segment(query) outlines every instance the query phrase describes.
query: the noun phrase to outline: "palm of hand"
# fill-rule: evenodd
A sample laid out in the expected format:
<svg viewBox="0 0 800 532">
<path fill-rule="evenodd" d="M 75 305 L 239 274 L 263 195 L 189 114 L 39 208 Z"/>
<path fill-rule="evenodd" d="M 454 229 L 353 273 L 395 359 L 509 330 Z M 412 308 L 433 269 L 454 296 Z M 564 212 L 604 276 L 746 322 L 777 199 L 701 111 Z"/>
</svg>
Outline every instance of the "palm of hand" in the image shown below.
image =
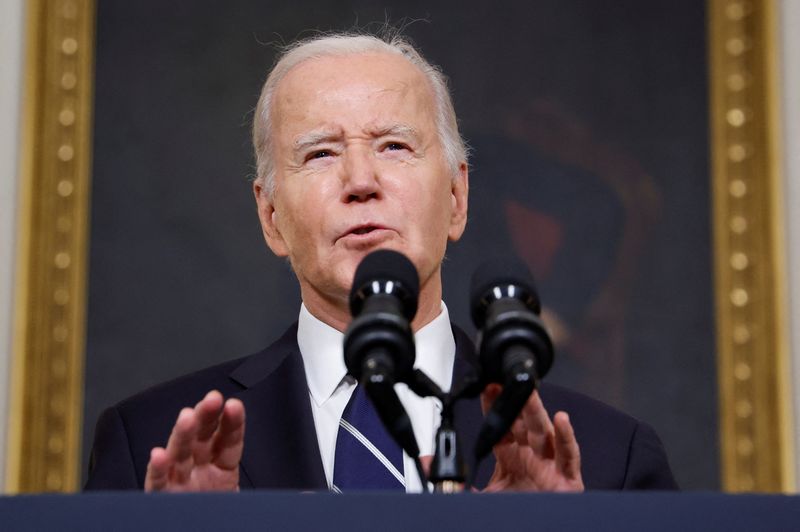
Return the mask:
<svg viewBox="0 0 800 532">
<path fill-rule="evenodd" d="M 181 411 L 165 448 L 157 447 L 152 450 L 145 480 L 145 491 L 191 492 L 202 491 L 234 491 L 239 489 L 239 463 L 242 454 L 244 430 L 244 406 L 237 400 L 233 399 L 223 403 L 223 398 L 218 392 L 212 391 L 193 408 L 187 408 Z"/>
<path fill-rule="evenodd" d="M 580 451 L 568 415 L 560 411 L 551 421 L 539 397 L 538 392 L 534 392 L 513 424 L 510 431 L 494 448 L 496 463 L 495 471 L 486 489 L 487 492 L 506 491 L 583 491 L 584 487 L 580 467 Z M 501 392 L 500 385 L 490 385 L 483 394 L 482 401 L 486 411 Z"/>
<path fill-rule="evenodd" d="M 529 445 L 521 445 L 509 437 L 494 448 L 496 459 L 496 469 L 486 488 L 486 492 L 509 491 L 551 491 L 558 492 L 583 491 L 583 484 L 581 479 L 569 478 L 562 473 L 557 466 L 552 442 L 538 453 Z"/>
<path fill-rule="evenodd" d="M 179 479 L 171 475 L 172 477 L 164 491 L 173 492 L 227 491 L 238 491 L 239 487 L 239 478 L 238 469 L 234 471 L 225 470 L 215 465 L 209 464 L 195 466 L 187 479 Z"/>
</svg>

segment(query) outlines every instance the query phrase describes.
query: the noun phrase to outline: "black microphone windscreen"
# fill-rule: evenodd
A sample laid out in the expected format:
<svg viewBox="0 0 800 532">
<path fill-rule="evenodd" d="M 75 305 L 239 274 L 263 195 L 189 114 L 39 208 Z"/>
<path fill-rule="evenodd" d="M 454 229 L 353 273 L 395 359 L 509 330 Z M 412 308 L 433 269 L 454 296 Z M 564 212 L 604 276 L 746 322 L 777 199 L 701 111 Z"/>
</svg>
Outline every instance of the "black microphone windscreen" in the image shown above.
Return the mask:
<svg viewBox="0 0 800 532">
<path fill-rule="evenodd" d="M 470 300 L 470 306 L 473 320 L 479 328 L 482 327 L 485 299 L 490 291 L 495 287 L 501 285 L 513 285 L 525 289 L 532 300 L 532 310 L 538 314 L 540 310 L 540 302 L 533 278 L 526 264 L 516 257 L 503 257 L 489 260 L 481 264 L 475 271 L 471 279 Z"/>
<path fill-rule="evenodd" d="M 416 313 L 416 302 L 419 296 L 419 279 L 417 271 L 412 262 L 403 254 L 393 250 L 381 249 L 368 254 L 361 262 L 356 270 L 350 296 L 351 303 L 356 296 L 356 293 L 369 283 L 376 281 L 390 281 L 399 282 L 407 292 L 408 296 L 414 301 L 413 312 Z"/>
</svg>

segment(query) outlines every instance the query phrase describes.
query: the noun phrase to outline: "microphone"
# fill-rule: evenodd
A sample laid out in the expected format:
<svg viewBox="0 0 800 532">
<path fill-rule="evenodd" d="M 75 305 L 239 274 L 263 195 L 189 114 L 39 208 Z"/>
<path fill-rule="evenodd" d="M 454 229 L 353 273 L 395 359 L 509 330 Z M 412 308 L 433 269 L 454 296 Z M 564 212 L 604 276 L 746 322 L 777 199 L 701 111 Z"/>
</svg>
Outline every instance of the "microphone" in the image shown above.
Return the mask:
<svg viewBox="0 0 800 532">
<path fill-rule="evenodd" d="M 475 271 L 472 278 L 470 299 L 472 319 L 478 329 L 478 352 L 484 383 L 499 383 L 503 385 L 503 390 L 487 414 L 476 443 L 475 454 L 476 463 L 482 460 L 503 437 L 508 431 L 537 385 L 539 379 L 545 376 L 552 365 L 554 354 L 551 340 L 540 317 L 541 304 L 528 268 L 518 259 L 502 259 L 486 262 Z"/>
<path fill-rule="evenodd" d="M 418 459 L 419 451 L 410 420 L 393 387 L 396 382 L 407 382 L 412 379 L 415 359 L 415 346 L 410 323 L 416 313 L 419 293 L 419 279 L 416 269 L 409 259 L 400 253 L 389 250 L 378 250 L 366 256 L 356 269 L 349 299 L 350 308 L 353 319 L 345 334 L 344 343 L 344 356 L 348 373 L 358 380 L 375 406 L 377 413 L 387 430 L 409 456 Z"/>
</svg>

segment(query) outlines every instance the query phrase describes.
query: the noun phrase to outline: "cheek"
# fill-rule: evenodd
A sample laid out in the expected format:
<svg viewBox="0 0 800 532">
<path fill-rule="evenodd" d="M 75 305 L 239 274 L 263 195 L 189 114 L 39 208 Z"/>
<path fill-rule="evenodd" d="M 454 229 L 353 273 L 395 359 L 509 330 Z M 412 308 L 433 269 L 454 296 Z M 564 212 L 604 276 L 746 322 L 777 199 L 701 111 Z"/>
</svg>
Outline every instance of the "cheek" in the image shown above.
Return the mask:
<svg viewBox="0 0 800 532">
<path fill-rule="evenodd" d="M 422 255 L 432 257 L 442 254 L 448 238 L 450 213 L 451 209 L 449 199 L 444 199 L 435 192 L 428 190 L 426 196 L 414 198 L 418 201 L 419 209 L 405 214 L 412 228 L 412 232 L 416 235 L 415 239 L 421 249 L 416 252 Z"/>
<path fill-rule="evenodd" d="M 450 216 L 453 209 L 453 200 L 449 188 L 442 187 L 428 192 L 423 200 L 426 212 L 422 213 L 428 221 L 431 234 L 434 228 L 440 230 L 447 228 L 449 225 Z"/>
<path fill-rule="evenodd" d="M 276 205 L 276 209 L 274 214 L 275 226 L 280 233 L 287 247 L 290 258 L 294 264 L 299 258 L 297 253 L 302 253 L 303 249 L 302 243 L 307 239 L 307 229 L 304 225 L 304 216 L 298 216 L 298 212 L 296 204 L 291 197 L 287 197 L 286 191 L 281 191 L 283 192 L 280 203 Z"/>
<path fill-rule="evenodd" d="M 316 211 L 309 209 L 306 213 L 291 218 L 286 225 L 288 228 L 290 244 L 292 251 L 296 254 L 300 254 L 307 255 L 315 250 L 319 243 L 322 224 L 314 215 Z"/>
<path fill-rule="evenodd" d="M 310 217 L 314 216 L 317 210 L 313 204 L 313 199 L 309 193 L 302 187 L 299 179 L 291 179 L 298 176 L 290 176 L 281 188 L 281 202 L 275 206 L 278 213 L 285 231 L 288 233 L 296 235 L 307 231 L 308 222 Z"/>
</svg>

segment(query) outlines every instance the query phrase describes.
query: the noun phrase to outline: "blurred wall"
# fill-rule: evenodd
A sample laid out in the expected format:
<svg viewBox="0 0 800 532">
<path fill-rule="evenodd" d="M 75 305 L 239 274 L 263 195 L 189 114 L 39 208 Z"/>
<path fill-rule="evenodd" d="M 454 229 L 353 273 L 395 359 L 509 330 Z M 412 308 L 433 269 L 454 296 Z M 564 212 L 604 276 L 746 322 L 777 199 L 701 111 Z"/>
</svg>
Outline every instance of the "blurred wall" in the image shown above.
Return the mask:
<svg viewBox="0 0 800 532">
<path fill-rule="evenodd" d="M 7 0 L 3 3 L 2 16 L 0 20 L 0 118 L 0 169 L 0 493 L 5 485 L 5 476 L 9 391 L 9 374 L 11 359 L 15 254 L 16 203 L 18 195 L 19 121 L 21 100 L 24 27 L 23 20 L 24 0 Z"/>
</svg>

